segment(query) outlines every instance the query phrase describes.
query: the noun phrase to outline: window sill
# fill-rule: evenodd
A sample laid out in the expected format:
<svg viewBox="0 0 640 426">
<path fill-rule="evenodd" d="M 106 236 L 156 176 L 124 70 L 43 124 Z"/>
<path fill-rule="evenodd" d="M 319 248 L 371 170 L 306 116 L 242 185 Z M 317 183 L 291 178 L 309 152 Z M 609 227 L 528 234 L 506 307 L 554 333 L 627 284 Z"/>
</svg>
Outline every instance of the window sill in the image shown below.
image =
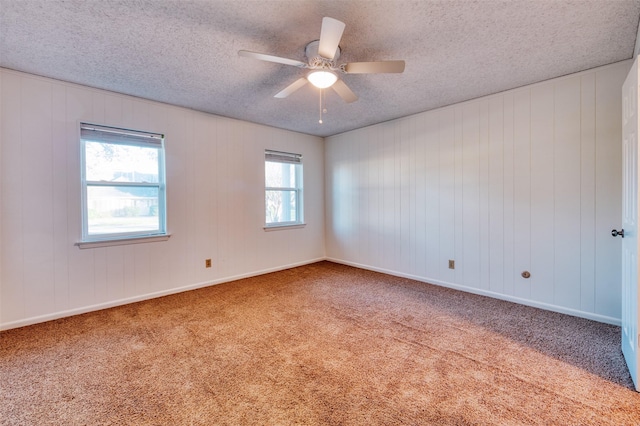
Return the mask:
<svg viewBox="0 0 640 426">
<path fill-rule="evenodd" d="M 145 243 L 154 242 L 166 241 L 170 238 L 171 234 L 165 234 L 165 235 L 138 237 L 116 239 L 104 240 L 93 241 L 77 242 L 75 245 L 82 249 L 105 247 L 124 245 Z"/>
<path fill-rule="evenodd" d="M 306 225 L 306 223 L 298 223 L 294 224 L 290 224 L 274 225 L 264 226 L 263 230 L 268 231 L 273 231 L 289 229 L 293 229 L 304 228 Z"/>
</svg>

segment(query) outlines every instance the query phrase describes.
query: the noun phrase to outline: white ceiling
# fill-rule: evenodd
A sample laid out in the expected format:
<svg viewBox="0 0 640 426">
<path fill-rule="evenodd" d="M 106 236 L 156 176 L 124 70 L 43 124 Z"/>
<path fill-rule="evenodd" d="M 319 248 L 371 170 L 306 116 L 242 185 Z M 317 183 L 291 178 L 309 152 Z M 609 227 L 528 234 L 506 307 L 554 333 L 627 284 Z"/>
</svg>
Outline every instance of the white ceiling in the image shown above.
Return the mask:
<svg viewBox="0 0 640 426">
<path fill-rule="evenodd" d="M 631 58 L 633 54 L 640 15 L 640 0 L 526 0 L 500 1 L 316 0 L 251 1 L 243 0 L 79 0 L 0 0 L 0 66 L 230 117 L 321 136 L 326 136 L 497 92 Z M 327 90 L 324 123 L 318 124 L 319 102 L 317 89 L 307 85 L 284 100 L 272 96 L 306 73 L 297 67 L 259 61 L 238 56 L 238 50 L 245 49 L 304 61 L 304 46 L 319 37 L 321 21 L 327 15 L 347 23 L 340 45 L 343 53 L 339 62 L 405 59 L 407 68 L 403 74 L 351 75 L 340 76 L 359 97 L 359 101 L 347 105 L 331 90 Z"/>
</svg>

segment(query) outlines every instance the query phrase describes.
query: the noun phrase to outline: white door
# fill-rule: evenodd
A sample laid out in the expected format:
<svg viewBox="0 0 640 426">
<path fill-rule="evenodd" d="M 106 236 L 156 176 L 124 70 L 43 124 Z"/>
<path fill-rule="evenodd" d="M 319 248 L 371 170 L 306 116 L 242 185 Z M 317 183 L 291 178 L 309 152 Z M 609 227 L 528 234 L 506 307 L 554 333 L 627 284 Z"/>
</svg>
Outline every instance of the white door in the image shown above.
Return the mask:
<svg viewBox="0 0 640 426">
<path fill-rule="evenodd" d="M 611 235 L 622 234 L 622 350 L 634 383 L 636 390 L 640 391 L 640 383 L 638 379 L 639 354 L 638 341 L 639 324 L 638 311 L 639 298 L 638 265 L 638 162 L 638 130 L 639 126 L 638 115 L 638 60 L 636 59 L 624 83 L 622 95 L 623 125 L 623 168 L 622 221 L 623 233 L 613 230 Z"/>
</svg>

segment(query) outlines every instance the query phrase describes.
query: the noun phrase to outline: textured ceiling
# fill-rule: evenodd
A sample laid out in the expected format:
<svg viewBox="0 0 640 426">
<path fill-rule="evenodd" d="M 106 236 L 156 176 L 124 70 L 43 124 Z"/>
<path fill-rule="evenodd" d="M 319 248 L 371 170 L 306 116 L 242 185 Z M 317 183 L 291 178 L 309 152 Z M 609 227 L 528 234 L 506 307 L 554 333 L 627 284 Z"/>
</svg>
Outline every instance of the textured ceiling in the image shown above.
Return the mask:
<svg viewBox="0 0 640 426">
<path fill-rule="evenodd" d="M 640 0 L 402 1 L 352 1 L 130 0 L 0 0 L 0 66 L 22 71 L 314 135 L 326 136 L 633 57 L 640 12 Z M 318 124 L 319 102 L 317 89 L 307 85 L 284 100 L 272 96 L 306 73 L 300 68 L 240 57 L 237 50 L 245 49 L 304 61 L 304 46 L 319 37 L 323 16 L 330 16 L 347 24 L 341 42 L 341 62 L 404 59 L 407 65 L 404 74 L 348 75 L 340 76 L 359 97 L 359 101 L 347 105 L 333 90 L 326 91 L 324 124 Z"/>
</svg>

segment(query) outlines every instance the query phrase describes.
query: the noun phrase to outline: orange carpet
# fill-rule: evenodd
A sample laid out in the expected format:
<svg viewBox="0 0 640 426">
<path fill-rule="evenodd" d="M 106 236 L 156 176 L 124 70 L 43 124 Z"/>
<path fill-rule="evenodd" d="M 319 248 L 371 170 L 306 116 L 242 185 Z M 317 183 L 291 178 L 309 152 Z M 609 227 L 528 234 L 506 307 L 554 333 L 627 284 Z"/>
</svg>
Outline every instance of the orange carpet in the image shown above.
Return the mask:
<svg viewBox="0 0 640 426">
<path fill-rule="evenodd" d="M 640 425 L 640 394 L 635 392 L 620 352 L 620 328 L 604 324 L 336 264 L 324 262 L 152 300 L 0 333 L 0 425 L 291 425 L 420 425 L 424 424 L 467 425 Z"/>
</svg>

